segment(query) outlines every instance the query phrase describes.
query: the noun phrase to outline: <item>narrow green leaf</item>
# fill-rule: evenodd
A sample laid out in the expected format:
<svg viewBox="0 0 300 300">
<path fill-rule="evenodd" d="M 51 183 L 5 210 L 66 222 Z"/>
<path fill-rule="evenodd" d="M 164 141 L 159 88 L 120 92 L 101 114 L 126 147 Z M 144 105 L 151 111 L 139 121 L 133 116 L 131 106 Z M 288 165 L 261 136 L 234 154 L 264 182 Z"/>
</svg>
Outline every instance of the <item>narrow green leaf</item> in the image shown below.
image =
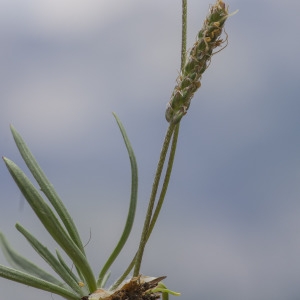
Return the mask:
<svg viewBox="0 0 300 300">
<path fill-rule="evenodd" d="M 80 296 L 69 290 L 63 288 L 59 286 L 52 283 L 31 275 L 25 273 L 11 268 L 0 265 L 0 277 L 1 277 L 17 282 L 46 291 L 59 295 L 69 300 L 81 300 Z M 20 296 L 20 299 L 22 299 L 22 296 Z"/>
<path fill-rule="evenodd" d="M 84 295 L 76 280 L 69 274 L 52 253 L 43 245 L 30 233 L 23 227 L 19 224 L 17 222 L 16 226 L 17 230 L 22 233 L 27 240 L 38 254 L 46 261 L 49 265 L 70 287 L 74 291 L 82 296 Z"/>
<path fill-rule="evenodd" d="M 56 192 L 53 186 L 44 173 L 24 141 L 20 135 L 11 124 L 10 128 L 16 144 L 18 148 L 21 155 L 32 174 L 39 185 L 41 190 L 46 196 L 55 209 L 61 219 L 67 230 L 70 236 L 75 243 L 84 254 L 84 248 L 78 232 L 74 222 L 60 198 Z"/>
<path fill-rule="evenodd" d="M 57 249 L 56 250 L 56 254 L 58 259 L 60 263 L 65 269 L 73 279 L 74 281 L 78 283 L 80 281 L 77 277 L 72 271 L 66 263 Z"/>
<path fill-rule="evenodd" d="M 65 268 L 66 272 L 68 272 L 70 275 L 78 285 L 81 288 L 82 294 L 89 294 L 89 292 L 84 281 L 84 279 L 81 280 L 77 278 L 77 277 L 72 271 L 66 263 L 62 257 L 58 250 L 56 250 L 56 254 L 61 265 L 61 266 Z M 82 286 L 81 284 L 82 282 Z"/>
<path fill-rule="evenodd" d="M 63 286 L 64 284 L 50 274 L 45 271 L 37 266 L 33 263 L 22 256 L 13 249 L 9 244 L 6 239 L 4 235 L 0 232 L 0 245 L 4 254 L 5 257 L 9 263 L 14 268 L 32 275 L 52 283 L 56 285 Z"/>
<path fill-rule="evenodd" d="M 13 162 L 7 158 L 4 157 L 3 159 L 9 171 L 20 190 L 46 229 L 52 237 L 61 247 L 70 258 L 83 275 L 91 293 L 96 290 L 96 282 L 90 266 L 85 256 L 65 231 L 65 230 L 60 223 L 49 206 L 42 197 L 21 169 Z"/>
<path fill-rule="evenodd" d="M 126 133 L 125 129 L 116 114 L 113 114 L 116 120 L 120 130 L 123 137 L 124 142 L 127 149 L 130 161 L 131 167 L 131 190 L 130 203 L 127 218 L 123 232 L 115 248 L 102 269 L 99 275 L 99 278 L 97 282 L 97 287 L 103 287 L 106 281 L 105 276 L 108 270 L 119 254 L 124 246 L 130 234 L 133 224 L 135 215 L 137 199 L 138 187 L 138 173 L 137 164 L 133 149 Z"/>
<path fill-rule="evenodd" d="M 159 282 L 157 286 L 157 287 L 154 288 L 150 290 L 153 293 L 159 292 L 163 294 L 168 293 L 166 294 L 170 294 L 174 296 L 180 296 L 181 294 L 181 293 L 173 291 L 169 289 L 161 282 Z M 163 298 L 164 300 L 164 297 Z"/>
</svg>

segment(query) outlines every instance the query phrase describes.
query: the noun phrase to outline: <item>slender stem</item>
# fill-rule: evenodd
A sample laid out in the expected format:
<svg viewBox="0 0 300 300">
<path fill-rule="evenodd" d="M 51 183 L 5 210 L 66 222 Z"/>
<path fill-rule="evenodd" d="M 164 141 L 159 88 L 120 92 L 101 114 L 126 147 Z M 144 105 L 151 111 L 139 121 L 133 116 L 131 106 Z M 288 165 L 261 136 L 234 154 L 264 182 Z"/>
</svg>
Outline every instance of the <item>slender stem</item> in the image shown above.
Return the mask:
<svg viewBox="0 0 300 300">
<path fill-rule="evenodd" d="M 163 184 L 157 205 L 150 223 L 148 234 L 148 239 L 151 234 L 154 227 L 162 206 L 164 201 L 168 186 L 171 174 L 176 151 L 177 143 L 180 127 L 180 122 L 176 125 L 175 129 L 172 142 L 167 168 Z M 181 70 L 185 63 L 186 59 L 186 55 L 187 25 L 187 0 L 182 0 L 182 30 L 181 53 Z"/>
<path fill-rule="evenodd" d="M 168 187 L 169 182 L 171 174 L 176 151 L 178 138 L 180 127 L 180 121 L 175 127 L 172 142 L 171 148 L 169 156 L 168 164 L 164 180 L 159 198 L 149 226 L 147 240 L 148 240 L 151 234 L 154 227 L 163 204 Z M 186 59 L 186 55 L 187 23 L 187 0 L 182 0 L 182 29 L 181 52 L 181 70 L 185 63 Z"/>
<path fill-rule="evenodd" d="M 153 184 L 147 211 L 143 229 L 138 250 L 136 258 L 134 271 L 133 276 L 137 276 L 139 275 L 142 258 L 144 251 L 145 246 L 148 238 L 148 231 L 152 215 L 153 209 L 158 188 L 159 183 L 163 168 L 166 156 L 172 136 L 174 131 L 175 125 L 170 124 L 166 133 L 166 134 L 158 163 L 156 172 Z"/>
<path fill-rule="evenodd" d="M 179 132 L 180 126 L 180 122 L 176 125 L 173 137 L 172 142 L 167 168 L 164 181 L 156 208 L 153 214 L 149 228 L 148 239 L 154 227 L 164 200 L 167 190 L 171 174 L 176 151 L 177 143 Z M 182 29 L 181 52 L 181 70 L 185 63 L 186 59 L 186 55 L 187 25 L 187 0 L 182 0 Z"/>
<path fill-rule="evenodd" d="M 182 29 L 181 48 L 181 69 L 182 69 L 185 63 L 186 59 L 186 53 L 187 35 L 187 0 L 182 0 Z"/>
<path fill-rule="evenodd" d="M 151 219 L 151 222 L 149 226 L 148 234 L 147 241 L 150 236 L 157 220 L 159 214 L 164 201 L 168 186 L 171 174 L 176 151 L 178 136 L 180 127 L 180 123 L 175 126 L 174 134 L 173 135 L 170 153 L 166 172 L 164 180 L 161 191 L 155 210 Z"/>
<path fill-rule="evenodd" d="M 119 279 L 113 286 L 112 289 L 116 288 L 129 273 L 134 266 L 134 271 L 133 276 L 137 276 L 139 275 L 142 258 L 146 244 L 154 227 L 163 203 L 167 190 L 172 170 L 176 149 L 180 126 L 180 122 L 176 125 L 170 125 L 167 131 L 161 152 L 153 184 L 150 198 L 140 242 L 138 250 L 134 257 L 122 276 Z M 186 62 L 186 51 L 187 29 L 187 0 L 182 0 L 182 26 L 181 49 L 181 70 Z M 172 138 L 172 143 L 168 161 L 168 164 L 162 188 L 154 213 L 153 212 L 157 191 L 165 160 L 165 159 Z"/>
</svg>

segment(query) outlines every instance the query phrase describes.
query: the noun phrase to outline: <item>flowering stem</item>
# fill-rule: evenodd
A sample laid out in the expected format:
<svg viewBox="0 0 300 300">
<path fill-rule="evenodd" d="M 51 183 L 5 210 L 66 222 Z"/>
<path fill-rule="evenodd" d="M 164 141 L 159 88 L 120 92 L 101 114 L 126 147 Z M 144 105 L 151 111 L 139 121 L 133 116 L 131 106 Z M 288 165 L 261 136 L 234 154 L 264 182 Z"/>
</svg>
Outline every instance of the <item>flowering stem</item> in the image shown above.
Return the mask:
<svg viewBox="0 0 300 300">
<path fill-rule="evenodd" d="M 154 227 L 164 201 L 168 186 L 172 171 L 173 164 L 175 156 L 177 145 L 178 136 L 179 134 L 180 124 L 176 124 L 173 135 L 171 147 L 169 157 L 167 168 L 164 180 L 161 191 L 155 210 L 151 219 L 151 222 L 149 226 L 148 234 L 147 241 L 150 236 Z"/>
<path fill-rule="evenodd" d="M 226 20 L 229 16 L 228 12 L 228 8 L 222 0 L 216 0 L 216 4 L 212 5 L 201 29 L 198 34 L 197 39 L 187 58 L 186 51 L 187 13 L 187 0 L 182 0 L 182 33 L 181 56 L 181 68 L 180 73 L 177 79 L 177 84 L 174 89 L 165 114 L 166 118 L 169 123 L 169 127 L 167 131 L 158 163 L 153 185 L 140 242 L 138 250 L 130 264 L 125 272 L 112 288 L 116 288 L 120 283 L 121 279 L 124 279 L 134 267 L 133 276 L 138 276 L 140 271 L 141 262 L 146 244 L 154 227 L 164 200 L 172 170 L 173 163 L 175 155 L 180 122 L 182 118 L 187 112 L 194 94 L 201 85 L 200 80 L 202 75 L 209 65 L 212 55 L 218 52 L 213 52 L 214 49 L 220 46 L 227 41 L 227 36 L 225 41 L 220 38 Z M 169 156 L 167 169 L 158 201 L 154 210 L 157 192 L 166 157 L 172 137 L 173 140 Z"/>
<path fill-rule="evenodd" d="M 153 214 L 149 228 L 147 240 L 149 238 L 155 225 L 157 219 L 165 197 L 167 190 L 172 170 L 174 160 L 177 146 L 177 142 L 180 128 L 180 121 L 175 127 L 172 142 L 171 148 L 169 156 L 168 164 L 164 180 L 159 198 L 156 208 Z M 182 28 L 181 51 L 181 69 L 183 68 L 186 60 L 186 51 L 187 29 L 187 0 L 182 0 Z"/>
<path fill-rule="evenodd" d="M 153 209 L 154 208 L 155 200 L 162 172 L 170 142 L 176 125 L 170 124 L 166 133 L 166 134 L 158 163 L 156 172 L 153 184 L 147 211 L 143 229 L 139 246 L 136 258 L 133 276 L 137 276 L 139 275 L 142 258 L 144 251 L 144 249 L 148 239 L 149 226 L 151 221 Z"/>
<path fill-rule="evenodd" d="M 166 134 L 160 156 L 158 163 L 148 207 L 141 238 L 139 248 L 135 258 L 135 263 L 133 276 L 137 276 L 139 275 L 142 258 L 144 252 L 145 246 L 151 234 L 156 222 L 162 206 L 167 190 L 172 170 L 176 149 L 179 131 L 179 123 L 175 124 L 170 123 L 169 127 Z M 187 0 L 182 0 L 182 27 L 181 50 L 181 70 L 185 64 L 186 58 L 186 47 L 187 25 Z M 168 151 L 171 139 L 172 139 L 172 144 L 169 156 L 168 164 L 163 184 L 159 198 L 154 212 L 153 214 L 153 210 L 157 193 L 158 187 L 163 169 L 167 152 Z"/>
<path fill-rule="evenodd" d="M 181 69 L 182 69 L 185 63 L 186 59 L 186 51 L 187 33 L 187 0 L 182 0 L 182 29 L 181 48 Z"/>
</svg>

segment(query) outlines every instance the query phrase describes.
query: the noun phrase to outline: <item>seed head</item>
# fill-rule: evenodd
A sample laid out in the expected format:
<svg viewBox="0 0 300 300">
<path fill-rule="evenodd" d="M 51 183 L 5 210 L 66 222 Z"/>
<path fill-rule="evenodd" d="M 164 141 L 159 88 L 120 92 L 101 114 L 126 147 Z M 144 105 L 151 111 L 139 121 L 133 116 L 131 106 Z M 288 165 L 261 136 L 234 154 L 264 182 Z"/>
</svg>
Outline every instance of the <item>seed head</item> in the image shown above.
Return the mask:
<svg viewBox="0 0 300 300">
<path fill-rule="evenodd" d="M 209 66 L 214 49 L 222 45 L 228 39 L 222 40 L 220 37 L 223 31 L 225 22 L 229 15 L 228 12 L 228 8 L 222 0 L 217 0 L 215 4 L 211 6 L 202 28 L 197 35 L 197 39 L 189 54 L 185 63 L 176 81 L 177 83 L 174 89 L 170 100 L 167 105 L 166 114 L 165 112 L 166 119 L 169 123 L 174 124 L 178 123 L 187 112 L 192 98 L 194 94 L 201 85 L 200 81 L 203 73 Z"/>
</svg>

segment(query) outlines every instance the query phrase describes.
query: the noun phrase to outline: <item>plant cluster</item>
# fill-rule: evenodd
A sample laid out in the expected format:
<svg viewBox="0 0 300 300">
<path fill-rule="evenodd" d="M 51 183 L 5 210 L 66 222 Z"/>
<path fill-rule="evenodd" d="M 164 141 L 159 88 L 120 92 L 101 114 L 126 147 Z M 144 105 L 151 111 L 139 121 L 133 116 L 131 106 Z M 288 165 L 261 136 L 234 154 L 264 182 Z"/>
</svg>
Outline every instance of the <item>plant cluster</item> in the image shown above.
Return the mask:
<svg viewBox="0 0 300 300">
<path fill-rule="evenodd" d="M 0 232 L 0 243 L 3 252 L 12 267 L 0 266 L 0 277 L 14 281 L 59 295 L 70 300 L 98 300 L 102 299 L 111 300 L 141 300 L 168 299 L 169 294 L 174 295 L 180 295 L 168 289 L 162 282 L 165 276 L 156 278 L 141 275 L 140 271 L 143 254 L 145 247 L 154 227 L 164 200 L 171 175 L 178 137 L 180 121 L 189 108 L 192 97 L 200 85 L 200 78 L 209 65 L 215 49 L 225 43 L 221 36 L 225 22 L 229 16 L 227 7 L 223 1 L 217 0 L 215 4 L 211 6 L 202 28 L 199 32 L 195 43 L 188 55 L 186 54 L 187 0 L 182 0 L 182 33 L 181 70 L 175 87 L 167 107 L 165 115 L 169 124 L 163 144 L 158 163 L 151 194 L 138 249 L 127 269 L 115 284 L 108 289 L 104 289 L 108 278 L 110 274 L 109 269 L 125 245 L 133 225 L 136 209 L 138 189 L 138 172 L 136 159 L 131 145 L 125 130 L 118 117 L 114 114 L 128 152 L 131 166 L 131 192 L 128 213 L 125 225 L 119 241 L 96 278 L 86 256 L 84 247 L 75 224 L 67 209 L 19 133 L 11 126 L 12 134 L 19 151 L 29 170 L 39 186 L 39 191 L 32 183 L 23 171 L 10 159 L 3 157 L 6 166 L 18 187 L 42 224 L 61 249 L 54 254 L 25 228 L 17 222 L 16 228 L 27 240 L 34 249 L 49 265 L 60 278 L 58 279 L 19 254 L 10 246 L 4 235 Z M 159 196 L 158 189 L 165 163 L 166 169 Z M 70 267 L 63 258 L 64 254 L 72 261 L 74 268 Z M 126 279 L 133 269 L 132 277 Z"/>
</svg>

